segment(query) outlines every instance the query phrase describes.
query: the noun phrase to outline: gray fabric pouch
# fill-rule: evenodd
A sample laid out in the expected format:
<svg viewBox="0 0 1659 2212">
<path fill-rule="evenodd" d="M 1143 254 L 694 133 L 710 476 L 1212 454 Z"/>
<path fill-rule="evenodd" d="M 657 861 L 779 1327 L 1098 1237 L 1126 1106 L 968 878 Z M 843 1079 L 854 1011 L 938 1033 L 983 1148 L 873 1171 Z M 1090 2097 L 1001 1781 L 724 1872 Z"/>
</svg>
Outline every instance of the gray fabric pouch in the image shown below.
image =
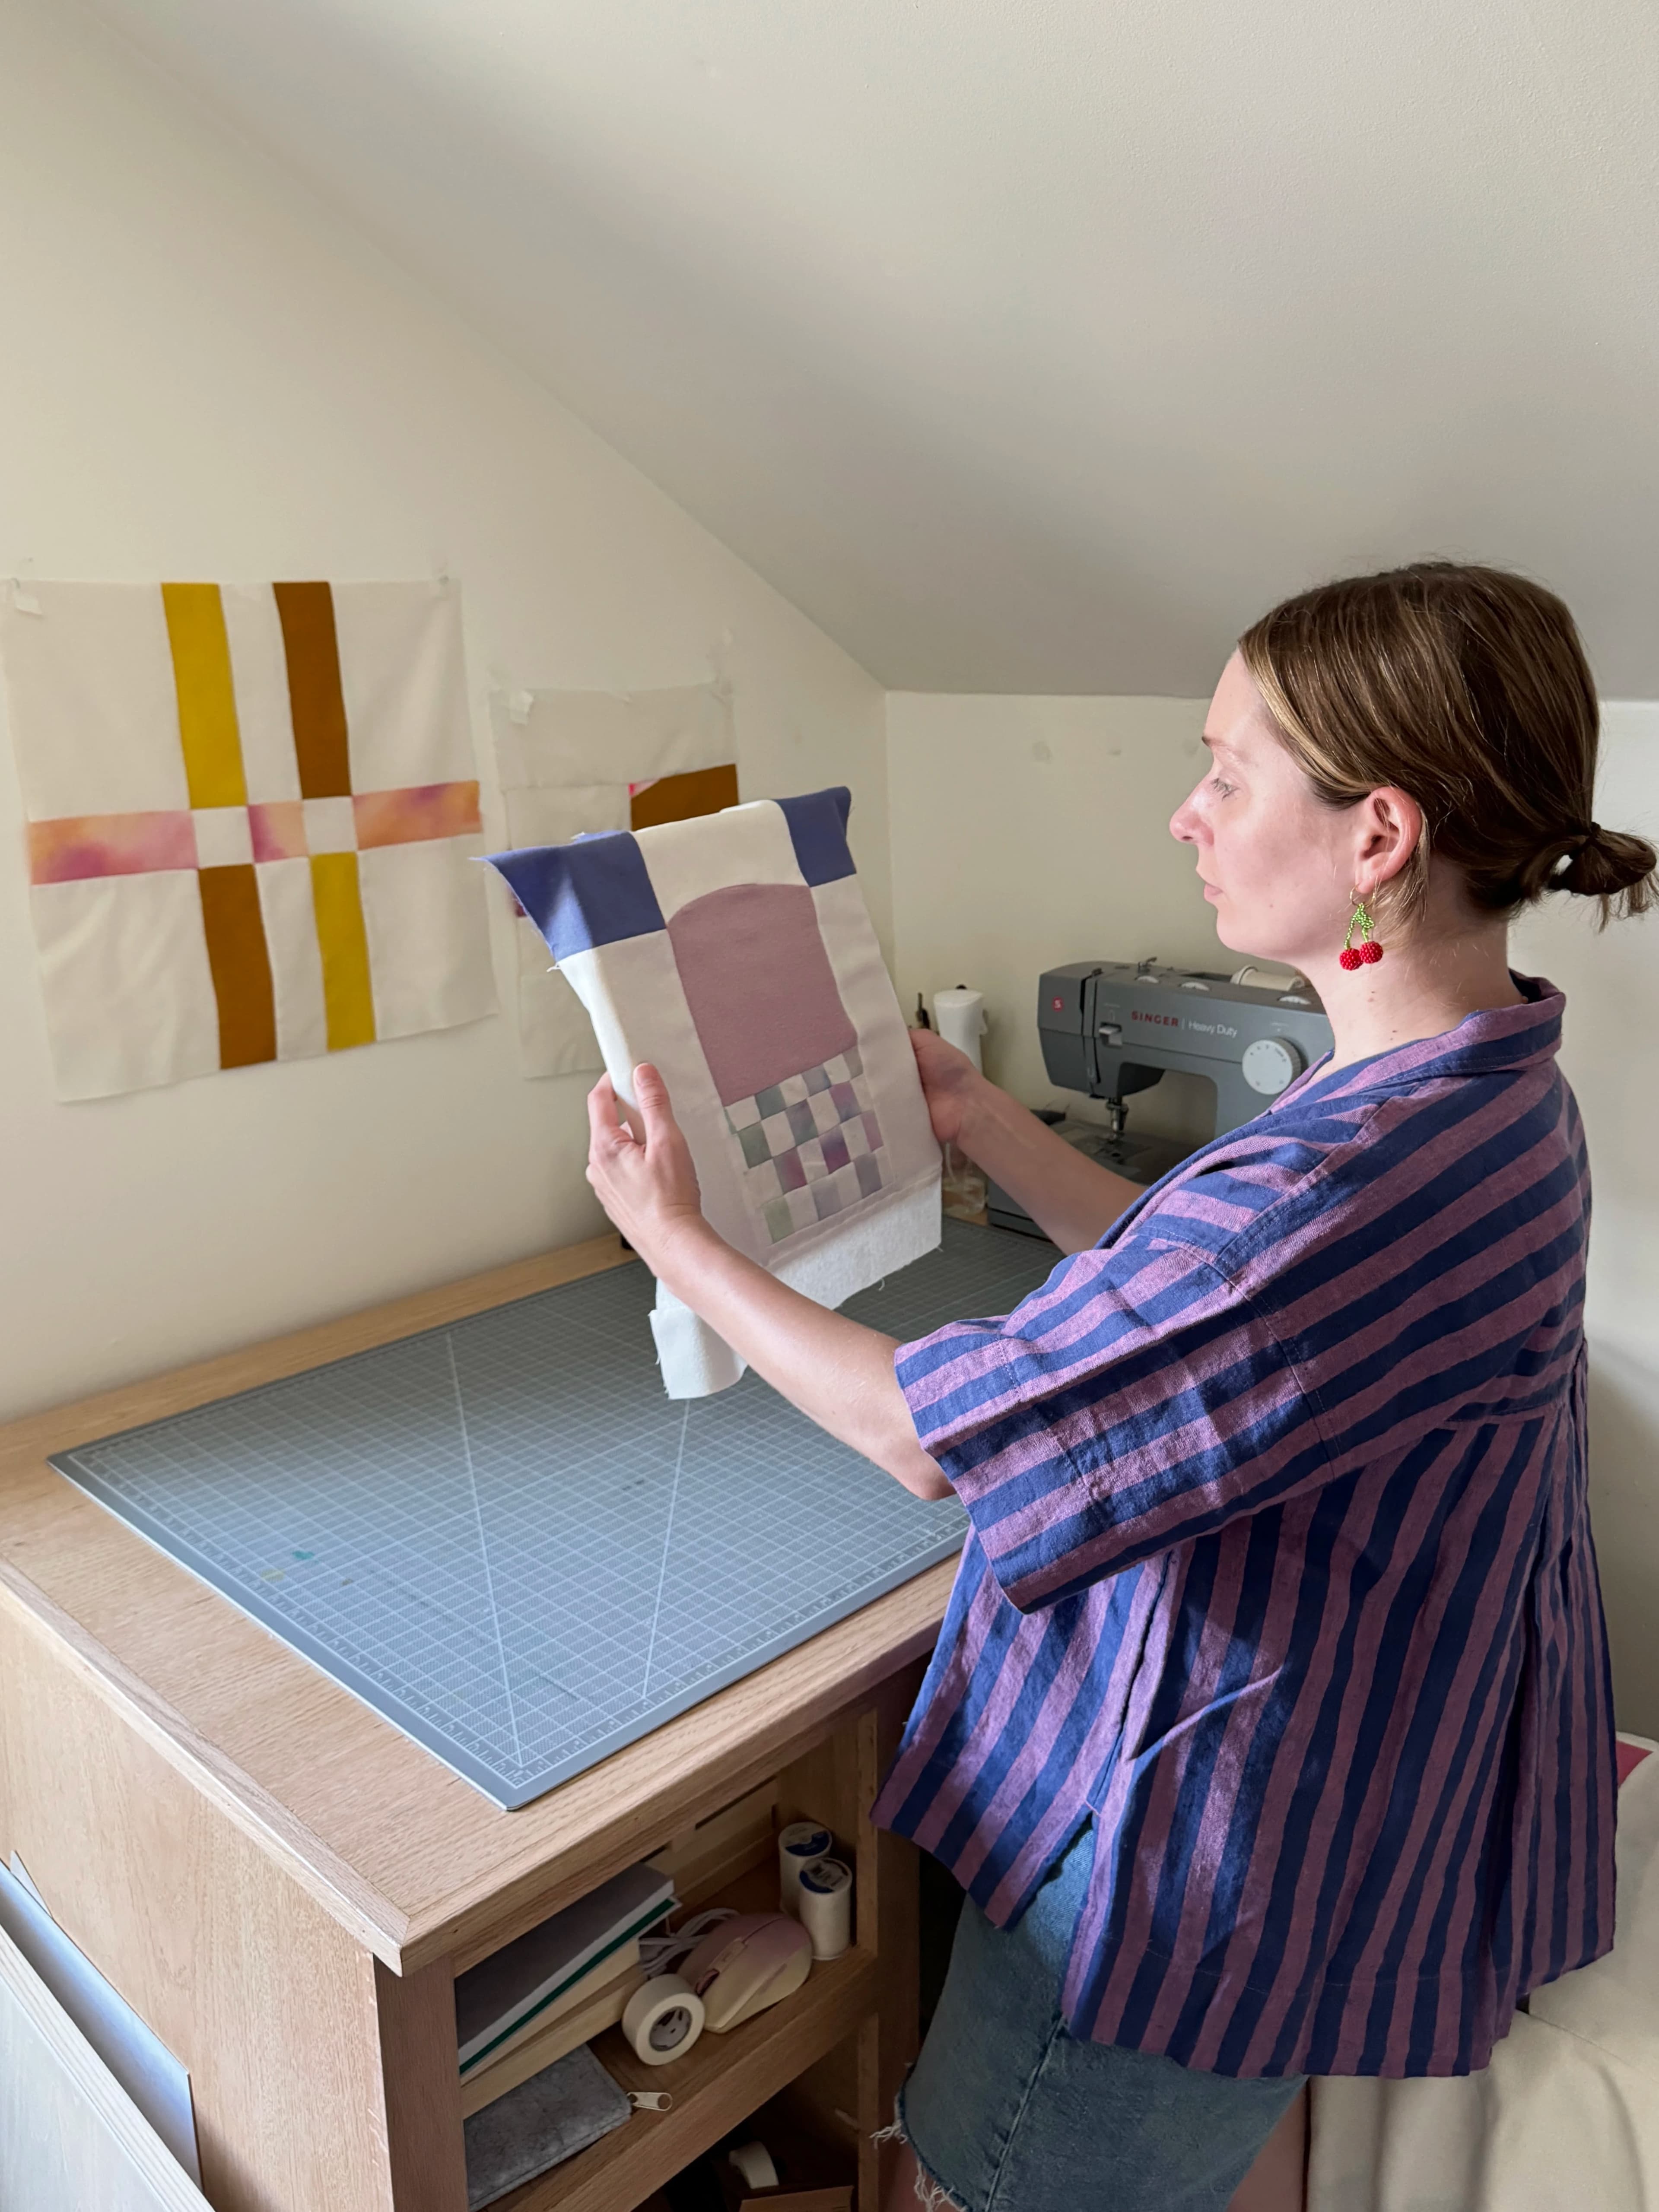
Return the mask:
<svg viewBox="0 0 1659 2212">
<path fill-rule="evenodd" d="M 629 2101 L 585 2045 L 465 2119 L 465 2134 L 469 2212 L 477 2212 L 514 2188 L 573 2156 L 631 2117 Z"/>
</svg>

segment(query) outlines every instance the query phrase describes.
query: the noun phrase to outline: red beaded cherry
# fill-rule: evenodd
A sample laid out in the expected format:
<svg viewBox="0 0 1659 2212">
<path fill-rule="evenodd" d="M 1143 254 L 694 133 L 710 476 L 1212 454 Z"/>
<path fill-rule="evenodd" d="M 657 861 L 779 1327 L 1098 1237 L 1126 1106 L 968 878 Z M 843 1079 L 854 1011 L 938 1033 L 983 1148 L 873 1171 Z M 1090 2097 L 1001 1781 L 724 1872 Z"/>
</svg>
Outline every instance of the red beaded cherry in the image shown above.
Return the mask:
<svg viewBox="0 0 1659 2212">
<path fill-rule="evenodd" d="M 1358 949 L 1359 960 L 1367 964 L 1374 964 L 1382 959 L 1384 949 L 1382 944 L 1375 939 L 1365 940 Z"/>
<path fill-rule="evenodd" d="M 1339 963 L 1343 969 L 1349 971 L 1356 970 L 1362 965 L 1362 952 L 1360 949 L 1345 946 L 1339 954 Z"/>
</svg>

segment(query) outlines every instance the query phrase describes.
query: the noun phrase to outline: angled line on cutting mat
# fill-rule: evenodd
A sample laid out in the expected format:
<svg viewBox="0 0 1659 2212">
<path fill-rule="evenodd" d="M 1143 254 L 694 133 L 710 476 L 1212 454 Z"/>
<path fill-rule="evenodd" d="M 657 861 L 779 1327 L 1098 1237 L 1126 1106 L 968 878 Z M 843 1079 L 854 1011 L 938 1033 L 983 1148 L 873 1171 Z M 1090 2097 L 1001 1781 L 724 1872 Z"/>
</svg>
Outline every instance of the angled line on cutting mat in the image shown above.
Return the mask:
<svg viewBox="0 0 1659 2212">
<path fill-rule="evenodd" d="M 663 1547 L 662 1560 L 651 1626 L 644 1676 L 641 1694 L 642 1701 L 647 1692 L 668 1565 L 678 1494 L 684 1460 L 691 1401 L 687 1399 L 683 1414 Z"/>
<path fill-rule="evenodd" d="M 446 1330 L 445 1340 L 479 1540 L 487 1595 L 496 1644 L 513 1739 L 515 1760 L 521 1767 L 524 1762 L 501 1630 L 494 1591 L 486 1537 L 452 1333 Z"/>
</svg>

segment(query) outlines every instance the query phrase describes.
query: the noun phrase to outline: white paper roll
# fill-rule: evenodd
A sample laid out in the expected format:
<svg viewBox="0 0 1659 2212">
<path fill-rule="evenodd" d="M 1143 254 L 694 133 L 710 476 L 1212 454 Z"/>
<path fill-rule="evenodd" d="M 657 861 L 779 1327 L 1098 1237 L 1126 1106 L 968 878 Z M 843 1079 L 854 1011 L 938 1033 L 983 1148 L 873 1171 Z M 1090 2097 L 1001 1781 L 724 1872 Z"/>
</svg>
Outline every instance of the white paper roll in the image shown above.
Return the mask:
<svg viewBox="0 0 1659 2212">
<path fill-rule="evenodd" d="M 621 2022 L 623 2034 L 637 2057 L 649 2065 L 665 2064 L 685 2054 L 702 2033 L 706 2015 L 702 2001 L 680 1976 L 670 1974 L 656 1977 L 644 1984 L 629 2001 Z"/>
<path fill-rule="evenodd" d="M 850 1947 L 853 1875 L 845 1863 L 832 1857 L 823 1857 L 803 1869 L 799 1883 L 800 1919 L 812 1943 L 814 1960 L 823 1961 L 839 1957 Z"/>
<path fill-rule="evenodd" d="M 786 1826 L 778 1835 L 781 1909 L 796 1917 L 800 1917 L 799 1885 L 801 1869 L 834 1850 L 834 1838 L 829 1831 L 813 1821 L 802 1820 Z"/>
<path fill-rule="evenodd" d="M 933 994 L 933 1004 L 938 1033 L 947 1042 L 967 1054 L 977 1069 L 982 1066 L 980 1040 L 987 1030 L 982 993 L 961 986 Z"/>
</svg>

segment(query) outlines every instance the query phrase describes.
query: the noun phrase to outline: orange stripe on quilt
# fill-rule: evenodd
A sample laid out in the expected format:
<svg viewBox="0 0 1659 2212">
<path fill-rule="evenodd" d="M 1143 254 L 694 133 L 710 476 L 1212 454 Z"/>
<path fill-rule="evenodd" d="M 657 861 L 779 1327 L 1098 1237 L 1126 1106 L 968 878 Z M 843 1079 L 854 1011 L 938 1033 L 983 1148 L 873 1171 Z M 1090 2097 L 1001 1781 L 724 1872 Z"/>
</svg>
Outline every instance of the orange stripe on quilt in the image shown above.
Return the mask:
<svg viewBox="0 0 1659 2212">
<path fill-rule="evenodd" d="M 302 800 L 282 800 L 252 804 L 248 810 L 253 858 L 257 862 L 307 857 L 308 850 Z"/>
<path fill-rule="evenodd" d="M 272 1061 L 277 1054 L 272 978 L 254 866 L 246 864 L 202 869 L 199 872 L 200 896 L 210 972 L 217 1005 L 222 1068 Z"/>
<path fill-rule="evenodd" d="M 228 644 L 220 589 L 216 584 L 174 584 L 161 585 L 175 683 L 179 730 L 191 807 L 205 809 L 243 805 L 247 799 Z"/>
<path fill-rule="evenodd" d="M 343 700 L 331 587 L 326 581 L 278 583 L 273 586 L 283 640 L 292 723 L 302 798 L 312 799 L 349 795 L 351 788 L 347 720 Z"/>
<path fill-rule="evenodd" d="M 736 765 L 726 763 L 708 769 L 660 777 L 630 788 L 630 829 L 635 830 L 708 814 L 739 804 Z"/>
<path fill-rule="evenodd" d="M 310 860 L 313 902 L 322 967 L 328 1049 L 334 1052 L 375 1041 L 376 1032 L 368 944 L 362 902 L 356 853 L 313 854 Z"/>
<path fill-rule="evenodd" d="M 480 831 L 482 825 L 476 780 L 355 794 L 353 803 L 358 849 L 447 838 Z"/>
<path fill-rule="evenodd" d="M 198 859 L 192 818 L 186 810 L 50 818 L 28 824 L 31 880 L 35 885 L 165 870 L 195 870 Z"/>
</svg>

